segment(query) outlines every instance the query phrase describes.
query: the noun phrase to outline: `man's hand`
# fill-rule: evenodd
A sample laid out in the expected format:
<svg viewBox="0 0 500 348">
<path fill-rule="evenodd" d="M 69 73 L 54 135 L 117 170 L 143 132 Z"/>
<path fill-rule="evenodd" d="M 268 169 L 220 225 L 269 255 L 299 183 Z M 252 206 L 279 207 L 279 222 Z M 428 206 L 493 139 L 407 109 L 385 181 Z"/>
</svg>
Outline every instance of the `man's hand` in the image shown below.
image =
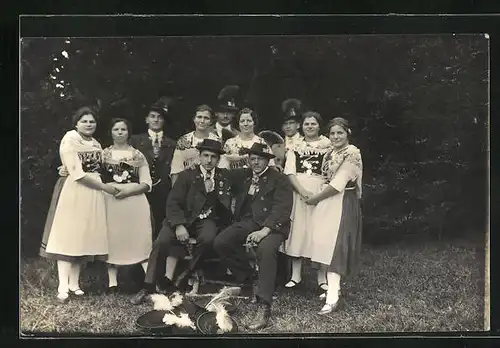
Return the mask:
<svg viewBox="0 0 500 348">
<path fill-rule="evenodd" d="M 70 176 L 69 175 L 69 173 L 64 165 L 62 165 L 57 168 L 59 176 L 64 177 Z"/>
<path fill-rule="evenodd" d="M 189 239 L 189 234 L 187 230 L 184 225 L 179 225 L 176 227 L 176 231 L 175 231 L 177 239 L 182 243 L 186 243 Z"/>
<path fill-rule="evenodd" d="M 263 227 L 263 228 L 257 231 L 255 231 L 249 234 L 246 239 L 246 243 L 249 244 L 257 244 L 265 237 L 270 233 L 270 229 L 267 227 Z"/>
</svg>

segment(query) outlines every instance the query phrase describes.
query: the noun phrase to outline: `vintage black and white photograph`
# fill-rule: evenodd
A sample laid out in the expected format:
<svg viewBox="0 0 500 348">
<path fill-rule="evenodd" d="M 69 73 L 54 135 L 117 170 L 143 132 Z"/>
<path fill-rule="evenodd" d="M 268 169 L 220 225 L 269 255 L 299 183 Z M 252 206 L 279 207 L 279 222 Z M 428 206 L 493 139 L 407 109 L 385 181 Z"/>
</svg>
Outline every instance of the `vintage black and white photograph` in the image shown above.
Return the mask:
<svg viewBox="0 0 500 348">
<path fill-rule="evenodd" d="M 489 40 L 486 34 L 407 35 L 89 37 L 22 37 L 20 43 L 21 258 L 20 267 L 20 332 L 24 335 L 54 335 L 182 336 L 267 334 L 426 333 L 488 330 L 489 284 Z"/>
</svg>

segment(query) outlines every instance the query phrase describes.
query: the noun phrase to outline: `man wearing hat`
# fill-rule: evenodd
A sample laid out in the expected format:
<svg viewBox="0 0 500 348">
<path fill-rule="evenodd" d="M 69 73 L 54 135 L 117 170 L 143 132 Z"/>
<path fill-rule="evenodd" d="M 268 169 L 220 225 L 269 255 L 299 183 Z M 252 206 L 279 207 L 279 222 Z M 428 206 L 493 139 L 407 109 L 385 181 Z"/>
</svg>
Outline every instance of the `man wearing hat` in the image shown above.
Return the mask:
<svg viewBox="0 0 500 348">
<path fill-rule="evenodd" d="M 303 138 L 299 133 L 301 113 L 302 102 L 300 100 L 291 98 L 283 101 L 282 105 L 282 109 L 285 115 L 284 120 L 282 127 L 285 137 L 285 147 L 287 150 L 291 148 L 303 140 Z"/>
<path fill-rule="evenodd" d="M 245 252 L 244 244 L 255 244 L 258 263 L 258 273 L 255 290 L 255 294 L 259 307 L 249 329 L 258 329 L 266 326 L 269 320 L 273 294 L 275 289 L 277 266 L 278 249 L 280 245 L 288 236 L 290 225 L 290 217 L 293 201 L 292 188 L 286 177 L 277 170 L 269 167 L 269 160 L 274 157 L 266 144 L 254 143 L 251 148 L 245 151 L 249 154 L 250 168 L 235 169 L 230 172 L 233 193 L 236 198 L 234 217 L 235 222 L 217 235 L 214 240 L 214 249 L 219 255 L 223 264 L 230 269 L 237 281 L 249 286 L 253 283 L 253 272 Z"/>
<path fill-rule="evenodd" d="M 149 164 L 153 184 L 151 192 L 146 194 L 151 207 L 154 221 L 153 240 L 156 238 L 161 227 L 161 223 L 165 217 L 165 209 L 167 197 L 171 187 L 170 178 L 170 166 L 175 148 L 176 142 L 165 135 L 163 129 L 166 117 L 169 115 L 172 99 L 168 97 L 162 97 L 151 106 L 147 115 L 145 121 L 148 126 L 147 132 L 132 136 L 129 143 L 144 154 Z"/>
<path fill-rule="evenodd" d="M 214 131 L 218 135 L 224 145 L 226 140 L 235 136 L 240 132 L 231 125 L 232 121 L 238 111 L 237 101 L 240 89 L 238 85 L 229 85 L 222 88 L 217 97 L 218 101 L 218 106 L 216 109 L 216 116 L 217 120 L 215 124 Z"/>
<path fill-rule="evenodd" d="M 231 220 L 230 204 L 231 200 L 231 187 L 226 169 L 217 168 L 220 157 L 223 152 L 221 142 L 211 139 L 205 139 L 196 147 L 200 152 L 200 164 L 191 169 L 187 169 L 180 173 L 167 200 L 166 212 L 167 216 L 164 220 L 158 237 L 154 243 L 148 265 L 144 288 L 132 298 L 131 302 L 138 305 L 149 294 L 155 292 L 155 269 L 167 260 L 166 271 L 166 277 L 158 283 L 160 291 L 174 290 L 173 277 L 177 261 L 179 257 L 185 256 L 187 249 L 186 244 L 190 238 L 196 238 L 197 242 L 192 254 L 193 259 L 199 260 L 211 246 L 220 226 L 227 226 Z"/>
</svg>

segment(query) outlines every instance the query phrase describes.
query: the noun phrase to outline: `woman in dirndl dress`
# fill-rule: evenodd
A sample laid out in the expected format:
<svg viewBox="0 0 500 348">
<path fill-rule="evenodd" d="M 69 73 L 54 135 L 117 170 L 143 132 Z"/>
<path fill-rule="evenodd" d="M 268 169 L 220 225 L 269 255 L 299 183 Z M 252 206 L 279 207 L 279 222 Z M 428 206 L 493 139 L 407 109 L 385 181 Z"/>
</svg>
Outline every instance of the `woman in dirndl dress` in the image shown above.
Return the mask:
<svg viewBox="0 0 500 348">
<path fill-rule="evenodd" d="M 312 250 L 311 261 L 319 263 L 323 269 L 327 271 L 327 282 L 326 303 L 318 314 L 327 314 L 338 308 L 340 292 L 340 284 L 341 278 L 352 274 L 358 262 L 361 246 L 362 218 L 361 214 L 360 201 L 362 190 L 362 160 L 360 151 L 356 146 L 349 144 L 348 138 L 351 133 L 347 120 L 339 117 L 332 120 L 328 126 L 329 136 L 333 146 L 333 150 L 325 156 L 322 167 L 322 171 L 327 183 L 323 185 L 322 191 L 314 195 L 305 202 L 315 206 L 312 221 Z"/>
<path fill-rule="evenodd" d="M 193 119 L 195 130 L 181 136 L 177 142 L 176 148 L 173 155 L 170 174 L 171 174 L 172 186 L 174 185 L 179 173 L 188 168 L 192 168 L 199 163 L 199 152 L 196 147 L 199 144 L 205 139 L 209 139 L 221 141 L 217 134 L 212 131 L 212 125 L 215 120 L 214 114 L 211 108 L 207 105 L 201 105 L 196 108 L 196 113 Z"/>
<path fill-rule="evenodd" d="M 150 207 L 145 193 L 151 191 L 152 181 L 147 160 L 143 154 L 128 143 L 131 130 L 129 121 L 122 118 L 116 118 L 111 121 L 111 136 L 113 140 L 113 145 L 103 150 L 103 181 L 115 187 L 119 192 L 112 196 L 106 194 L 106 213 L 108 229 L 108 246 L 109 250 L 107 262 L 108 266 L 108 293 L 118 293 L 117 272 L 117 266 L 140 264 L 146 272 L 149 257 L 152 247 L 152 231 Z"/>
<path fill-rule="evenodd" d="M 298 142 L 287 151 L 284 172 L 288 177 L 294 189 L 294 201 L 291 216 L 291 228 L 289 236 L 285 242 L 283 250 L 286 255 L 292 257 L 292 266 L 291 279 L 285 284 L 285 288 L 292 288 L 298 285 L 302 279 L 302 258 L 310 258 L 312 254 L 312 237 L 311 233 L 313 206 L 307 204 L 306 200 L 321 191 L 324 181 L 321 171 L 321 166 L 324 156 L 331 148 L 331 142 L 328 138 L 320 134 L 322 119 L 319 113 L 312 111 L 308 111 L 302 116 L 301 125 L 304 135 L 303 140 Z M 322 270 L 317 273 L 318 286 L 325 292 L 327 286 L 326 273 Z"/>
<path fill-rule="evenodd" d="M 73 117 L 73 122 L 75 129 L 67 132 L 62 139 L 59 150 L 62 163 L 69 175 L 64 182 L 58 198 L 52 221 L 43 236 L 40 255 L 47 258 L 57 260 L 58 275 L 59 281 L 57 298 L 61 301 L 66 301 L 70 293 L 79 296 L 84 294 L 79 285 L 79 277 L 82 262 L 99 259 L 106 260 L 108 252 L 107 225 L 105 211 L 104 191 L 113 195 L 116 191 L 114 187 L 103 183 L 100 176 L 102 161 L 102 148 L 98 141 L 92 137 L 96 129 L 97 119 L 95 112 L 90 108 L 84 107 L 77 110 Z"/>
</svg>

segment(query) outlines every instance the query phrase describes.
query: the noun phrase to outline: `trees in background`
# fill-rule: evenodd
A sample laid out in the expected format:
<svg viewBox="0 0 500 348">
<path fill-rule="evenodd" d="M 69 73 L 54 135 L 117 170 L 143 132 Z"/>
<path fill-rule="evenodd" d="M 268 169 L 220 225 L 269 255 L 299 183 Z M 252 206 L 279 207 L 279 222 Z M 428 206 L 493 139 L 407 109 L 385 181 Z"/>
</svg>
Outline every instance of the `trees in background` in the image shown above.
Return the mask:
<svg viewBox="0 0 500 348">
<path fill-rule="evenodd" d="M 105 145 L 109 143 L 107 128 L 111 118 L 118 116 L 130 118 L 137 133 L 145 129 L 144 117 L 148 106 L 161 95 L 178 96 L 179 100 L 173 109 L 174 117 L 167 124 L 166 132 L 175 139 L 192 127 L 192 117 L 195 106 L 202 103 L 213 104 L 220 88 L 227 84 L 239 84 L 243 88 L 248 104 L 256 108 L 260 115 L 262 129 L 280 129 L 282 116 L 280 106 L 282 99 L 293 97 L 300 98 L 309 108 L 320 112 L 325 121 L 337 116 L 346 117 L 352 124 L 354 143 L 361 148 L 364 161 L 364 238 L 369 243 L 384 243 L 414 236 L 420 238 L 444 238 L 473 232 L 480 234 L 485 233 L 487 187 L 488 43 L 481 35 L 439 36 L 401 36 L 251 37 L 115 38 L 23 39 L 21 46 L 21 138 L 22 247 L 25 254 L 34 255 L 38 248 L 53 187 L 57 178 L 58 144 L 65 131 L 71 128 L 71 113 L 82 104 L 90 104 L 99 109 L 101 118 L 96 136 Z"/>
</svg>

